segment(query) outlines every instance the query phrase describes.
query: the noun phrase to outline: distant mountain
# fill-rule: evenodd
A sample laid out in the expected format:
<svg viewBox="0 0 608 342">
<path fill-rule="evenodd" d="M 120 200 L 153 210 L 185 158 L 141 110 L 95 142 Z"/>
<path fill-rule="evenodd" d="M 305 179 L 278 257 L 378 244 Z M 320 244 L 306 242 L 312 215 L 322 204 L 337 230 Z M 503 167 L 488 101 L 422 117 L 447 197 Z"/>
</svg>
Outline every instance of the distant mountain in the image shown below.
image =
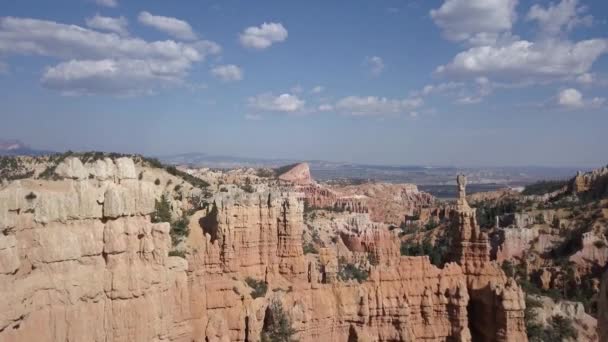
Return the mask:
<svg viewBox="0 0 608 342">
<path fill-rule="evenodd" d="M 8 140 L 0 139 L 0 156 L 15 156 L 19 155 L 34 156 L 42 155 L 52 153 L 54 152 L 49 151 L 33 149 L 19 140 Z"/>
<path fill-rule="evenodd" d="M 324 181 L 344 179 L 370 180 L 397 183 L 412 183 L 420 185 L 437 186 L 453 189 L 455 184 L 455 176 L 460 173 L 467 174 L 470 184 L 476 184 L 486 192 L 497 188 L 521 186 L 545 179 L 569 179 L 577 170 L 573 168 L 541 167 L 530 166 L 526 167 L 484 167 L 462 168 L 447 166 L 441 167 L 373 165 L 337 162 L 315 160 L 271 159 L 211 155 L 203 153 L 185 153 L 175 155 L 159 157 L 162 162 L 170 164 L 183 165 L 189 165 L 194 167 L 227 168 L 251 167 L 255 168 L 266 167 L 275 168 L 296 163 L 308 162 L 313 179 Z"/>
<path fill-rule="evenodd" d="M 158 159 L 165 163 L 179 165 L 188 165 L 198 167 L 223 168 L 254 167 L 254 168 L 269 167 L 277 167 L 296 162 L 295 160 L 289 159 L 268 159 L 260 158 L 240 157 L 217 155 L 213 155 L 202 153 L 183 153 L 173 155 L 159 156 Z"/>
</svg>

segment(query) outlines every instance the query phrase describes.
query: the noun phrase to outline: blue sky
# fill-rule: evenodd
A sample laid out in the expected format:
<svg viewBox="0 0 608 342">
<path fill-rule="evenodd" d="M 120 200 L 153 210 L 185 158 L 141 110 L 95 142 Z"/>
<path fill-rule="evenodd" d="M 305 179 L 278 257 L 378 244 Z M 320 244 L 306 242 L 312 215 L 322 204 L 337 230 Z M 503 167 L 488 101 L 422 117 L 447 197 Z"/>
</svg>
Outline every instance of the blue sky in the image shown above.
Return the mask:
<svg viewBox="0 0 608 342">
<path fill-rule="evenodd" d="M 38 148 L 134 152 L 154 155 L 188 152 L 271 158 L 313 159 L 384 164 L 414 164 L 476 166 L 536 165 L 592 167 L 607 164 L 606 145 L 608 122 L 608 2 L 601 0 L 519 1 L 515 0 L 357 1 L 189 1 L 65 0 L 45 1 L 21 0 L 0 3 L 0 138 L 18 138 Z"/>
</svg>

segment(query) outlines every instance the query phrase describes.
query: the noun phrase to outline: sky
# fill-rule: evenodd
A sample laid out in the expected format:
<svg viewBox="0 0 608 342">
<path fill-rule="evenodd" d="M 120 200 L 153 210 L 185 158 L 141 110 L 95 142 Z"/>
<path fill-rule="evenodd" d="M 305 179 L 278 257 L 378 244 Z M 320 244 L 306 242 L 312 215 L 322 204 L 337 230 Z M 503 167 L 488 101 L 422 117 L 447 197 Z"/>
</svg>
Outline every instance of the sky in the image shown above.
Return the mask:
<svg viewBox="0 0 608 342">
<path fill-rule="evenodd" d="M 261 158 L 280 158 L 399 165 L 506 166 L 540 165 L 594 167 L 607 164 L 608 111 L 608 2 L 604 0 L 353 0 L 349 1 L 59 0 L 3 0 L 0 4 L 0 139 L 19 139 L 37 148 L 55 150 L 97 150 L 160 155 L 191 152 Z"/>
</svg>

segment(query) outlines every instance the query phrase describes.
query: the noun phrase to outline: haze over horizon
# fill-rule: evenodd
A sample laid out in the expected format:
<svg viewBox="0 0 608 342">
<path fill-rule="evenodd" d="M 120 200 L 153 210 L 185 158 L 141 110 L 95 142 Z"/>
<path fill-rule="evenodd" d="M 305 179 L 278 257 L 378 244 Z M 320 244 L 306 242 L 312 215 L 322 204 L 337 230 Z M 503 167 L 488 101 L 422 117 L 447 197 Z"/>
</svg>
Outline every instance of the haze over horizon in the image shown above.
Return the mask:
<svg viewBox="0 0 608 342">
<path fill-rule="evenodd" d="M 605 141 L 608 124 L 606 94 L 608 86 L 608 3 L 599 0 L 513 1 L 353 1 L 347 6 L 319 1 L 300 3 L 264 0 L 264 6 L 233 1 L 181 1 L 178 7 L 162 1 L 80 0 L 37 1 L 25 0 L 0 5 L 0 138 L 19 139 L 35 148 L 53 150 L 98 150 L 161 155 L 192 152 L 243 157 L 333 161 L 389 165 L 524 166 L 531 165 L 590 167 L 606 166 Z"/>
</svg>

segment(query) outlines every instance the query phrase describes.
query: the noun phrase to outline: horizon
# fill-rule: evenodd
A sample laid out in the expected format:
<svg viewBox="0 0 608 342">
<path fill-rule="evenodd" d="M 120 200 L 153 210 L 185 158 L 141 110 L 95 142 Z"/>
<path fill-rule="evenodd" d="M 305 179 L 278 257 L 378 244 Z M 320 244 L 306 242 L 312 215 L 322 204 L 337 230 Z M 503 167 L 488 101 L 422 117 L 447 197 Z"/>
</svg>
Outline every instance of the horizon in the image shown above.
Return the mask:
<svg viewBox="0 0 608 342">
<path fill-rule="evenodd" d="M 18 139 L 33 147 L 46 150 L 114 151 L 154 156 L 194 153 L 262 159 L 313 160 L 384 166 L 520 167 L 591 168 L 606 166 L 605 129 L 608 125 L 606 93 L 608 86 L 608 3 L 597 0 L 522 1 L 506 0 L 477 3 L 464 0 L 352 2 L 346 5 L 323 2 L 289 3 L 274 0 L 258 3 L 182 1 L 178 7 L 162 2 L 137 1 L 61 0 L 49 4 L 26 0 L 0 5 L 0 100 L 2 104 L 0 137 Z"/>
<path fill-rule="evenodd" d="M 193 155 L 200 156 L 205 156 L 209 158 L 222 158 L 233 159 L 236 164 L 239 160 L 248 160 L 253 163 L 275 163 L 279 162 L 288 163 L 323 163 L 340 164 L 373 167 L 406 168 L 418 168 L 437 169 L 444 168 L 467 169 L 507 169 L 528 168 L 532 169 L 536 168 L 555 169 L 567 169 L 587 171 L 608 166 L 608 163 L 597 165 L 536 165 L 532 164 L 526 165 L 472 165 L 424 164 L 386 164 L 364 163 L 358 163 L 336 160 L 309 159 L 264 157 L 252 156 L 226 155 L 216 155 L 203 152 L 182 152 L 174 154 L 147 154 L 136 152 L 130 152 L 111 150 L 67 150 L 57 151 L 40 148 L 28 144 L 19 139 L 0 139 L 0 144 L 8 142 L 20 144 L 20 149 L 26 149 L 26 154 L 16 154 L 12 156 L 26 155 L 30 155 L 32 151 L 37 155 L 59 154 L 70 152 L 77 153 L 97 152 L 110 153 L 115 153 L 131 155 L 138 155 L 161 160 L 165 160 L 181 156 Z M 0 148 L 0 156 L 3 156 L 2 151 Z M 200 166 L 206 166 L 202 162 Z"/>
</svg>

